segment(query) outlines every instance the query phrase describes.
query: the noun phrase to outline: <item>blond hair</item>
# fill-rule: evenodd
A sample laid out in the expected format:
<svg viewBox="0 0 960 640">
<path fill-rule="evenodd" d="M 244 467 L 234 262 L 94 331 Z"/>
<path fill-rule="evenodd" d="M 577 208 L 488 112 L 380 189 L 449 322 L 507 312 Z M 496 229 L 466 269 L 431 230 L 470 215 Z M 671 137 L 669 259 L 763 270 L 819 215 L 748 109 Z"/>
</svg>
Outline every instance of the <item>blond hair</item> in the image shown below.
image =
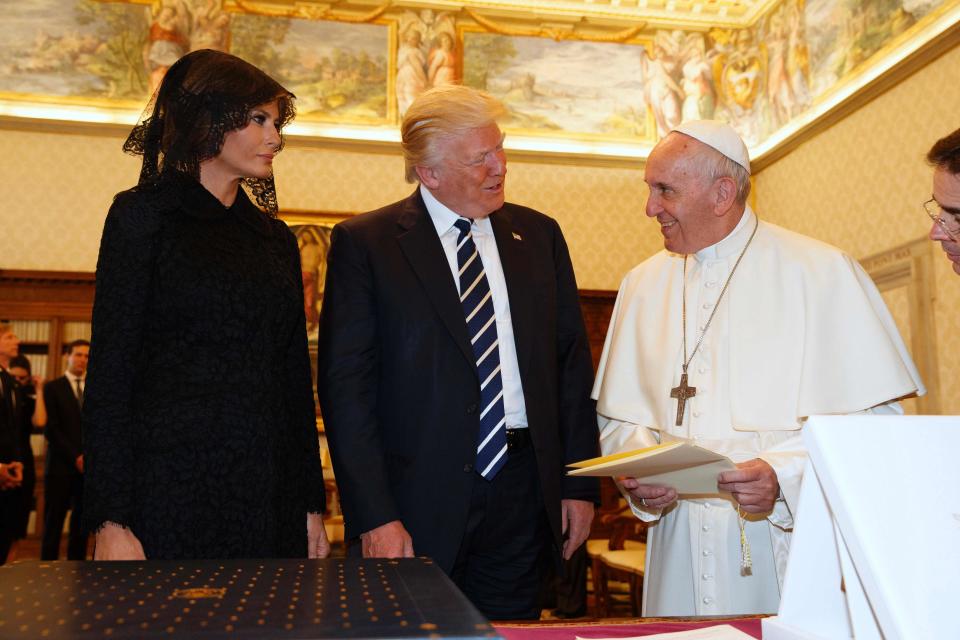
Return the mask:
<svg viewBox="0 0 960 640">
<path fill-rule="evenodd" d="M 440 143 L 467 131 L 493 124 L 507 112 L 500 101 L 483 91 L 460 85 L 446 85 L 428 90 L 415 99 L 408 109 L 401 125 L 401 143 L 405 164 L 405 179 L 412 184 L 419 180 L 416 170 L 416 166 L 436 166 L 441 160 Z"/>
</svg>

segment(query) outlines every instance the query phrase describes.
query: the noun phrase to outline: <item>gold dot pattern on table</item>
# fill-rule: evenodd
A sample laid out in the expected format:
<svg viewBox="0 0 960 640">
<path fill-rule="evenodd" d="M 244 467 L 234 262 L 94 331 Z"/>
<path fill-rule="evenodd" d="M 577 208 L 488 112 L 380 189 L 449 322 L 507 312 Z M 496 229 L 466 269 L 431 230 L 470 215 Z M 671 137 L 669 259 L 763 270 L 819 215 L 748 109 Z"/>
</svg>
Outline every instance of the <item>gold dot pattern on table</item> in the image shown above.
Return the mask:
<svg viewBox="0 0 960 640">
<path fill-rule="evenodd" d="M 408 638 L 450 636 L 483 638 L 496 636 L 494 630 L 429 559 L 390 560 L 349 558 L 318 560 L 217 560 L 122 562 L 24 562 L 0 568 L 0 638 L 229 638 L 248 631 L 255 636 L 276 638 L 337 637 L 350 638 L 383 637 Z"/>
</svg>

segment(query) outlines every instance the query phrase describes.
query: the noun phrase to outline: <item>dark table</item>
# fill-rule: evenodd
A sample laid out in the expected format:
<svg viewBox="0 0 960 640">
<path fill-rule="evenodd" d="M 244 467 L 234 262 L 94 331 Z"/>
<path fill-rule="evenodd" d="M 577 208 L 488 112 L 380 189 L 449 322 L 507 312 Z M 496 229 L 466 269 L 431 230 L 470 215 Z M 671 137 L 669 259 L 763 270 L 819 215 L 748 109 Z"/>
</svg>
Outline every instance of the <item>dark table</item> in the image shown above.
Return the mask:
<svg viewBox="0 0 960 640">
<path fill-rule="evenodd" d="M 246 638 L 498 638 L 496 631 L 431 560 L 422 558 L 392 560 L 378 559 L 338 558 L 321 560 L 221 560 L 110 562 L 22 562 L 0 568 L 0 639 L 87 638 L 147 639 L 156 638 L 197 639 Z"/>
</svg>

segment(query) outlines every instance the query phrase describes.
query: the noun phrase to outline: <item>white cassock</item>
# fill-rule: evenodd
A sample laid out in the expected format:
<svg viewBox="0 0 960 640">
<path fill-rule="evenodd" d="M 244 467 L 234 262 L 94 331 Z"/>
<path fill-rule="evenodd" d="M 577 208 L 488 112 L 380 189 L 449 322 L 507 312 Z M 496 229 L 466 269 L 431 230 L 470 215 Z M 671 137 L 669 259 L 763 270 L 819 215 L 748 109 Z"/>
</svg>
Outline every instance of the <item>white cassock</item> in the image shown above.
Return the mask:
<svg viewBox="0 0 960 640">
<path fill-rule="evenodd" d="M 752 575 L 742 576 L 739 522 L 734 502 L 721 496 L 681 500 L 663 513 L 630 502 L 635 515 L 649 522 L 642 614 L 649 616 L 748 614 L 776 612 L 806 453 L 799 438 L 802 423 L 808 415 L 901 411 L 895 400 L 925 389 L 879 292 L 859 264 L 836 248 L 762 221 L 687 372 L 697 395 L 687 401 L 683 425 L 675 426 L 678 401 L 669 394 L 679 383 L 683 356 L 682 310 L 683 256 L 662 251 L 631 270 L 621 284 L 594 387 L 603 454 L 644 447 L 681 437 L 727 455 L 737 463 L 760 457 L 775 469 L 783 493 L 770 515 L 748 518 L 745 525 L 752 555 Z M 692 353 L 722 289 L 758 218 L 748 206 L 739 224 L 724 240 L 689 257 L 687 265 L 687 350 Z"/>
</svg>

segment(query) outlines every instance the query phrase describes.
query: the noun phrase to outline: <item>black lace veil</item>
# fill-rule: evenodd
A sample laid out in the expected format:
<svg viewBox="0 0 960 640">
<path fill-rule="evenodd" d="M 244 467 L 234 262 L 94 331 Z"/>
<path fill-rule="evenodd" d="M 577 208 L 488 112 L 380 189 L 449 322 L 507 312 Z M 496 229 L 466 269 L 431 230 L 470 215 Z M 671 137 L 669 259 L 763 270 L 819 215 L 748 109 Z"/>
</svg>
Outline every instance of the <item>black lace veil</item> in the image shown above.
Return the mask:
<svg viewBox="0 0 960 640">
<path fill-rule="evenodd" d="M 179 173 L 188 175 L 199 181 L 201 162 L 219 155 L 227 132 L 241 128 L 248 123 L 251 109 L 277 99 L 281 128 L 295 116 L 294 95 L 258 68 L 235 56 L 214 50 L 204 49 L 189 53 L 172 65 L 123 146 L 124 152 L 143 156 L 139 184 L 155 183 Z M 244 182 L 260 208 L 275 217 L 278 207 L 273 177 L 267 178 L 245 178 Z M 277 151 L 283 148 L 283 135 Z"/>
</svg>

